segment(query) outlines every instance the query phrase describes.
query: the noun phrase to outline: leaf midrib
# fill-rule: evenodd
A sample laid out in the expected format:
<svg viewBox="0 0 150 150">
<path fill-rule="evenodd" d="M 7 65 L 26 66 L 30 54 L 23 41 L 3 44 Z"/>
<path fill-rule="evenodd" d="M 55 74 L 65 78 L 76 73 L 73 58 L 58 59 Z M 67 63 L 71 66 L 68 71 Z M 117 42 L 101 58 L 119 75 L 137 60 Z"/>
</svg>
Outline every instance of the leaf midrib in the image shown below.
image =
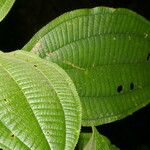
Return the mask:
<svg viewBox="0 0 150 150">
<path fill-rule="evenodd" d="M 143 32 L 143 34 L 139 33 L 129 32 L 116 33 L 110 32 L 112 33 L 100 33 L 93 35 L 81 38 L 75 39 L 77 40 L 73 40 L 70 42 L 68 42 L 64 45 L 57 47 L 59 48 L 53 49 L 52 49 L 53 47 L 53 45 L 51 45 L 52 48 L 50 50 L 52 51 L 48 51 L 53 53 L 55 52 L 59 52 L 59 50 L 64 49 L 62 48 L 69 46 L 67 45 L 72 45 L 73 43 L 77 43 L 81 41 L 84 41 L 89 39 L 90 40 L 92 38 L 96 38 L 100 37 L 111 36 L 117 38 L 115 37 L 127 38 L 127 36 L 130 36 L 131 39 L 133 35 L 134 39 L 139 39 L 143 40 L 143 39 L 148 42 L 150 41 L 150 37 L 149 36 L 145 38 L 144 36 L 145 36 Z M 44 37 L 40 38 L 38 42 L 36 43 L 40 42 L 40 40 L 44 39 L 42 38 Z M 31 52 L 32 50 L 36 44 L 31 48 Z M 48 48 L 48 45 L 46 41 L 47 46 Z M 148 32 L 147 34 L 149 34 Z"/>
<path fill-rule="evenodd" d="M 39 61 L 35 60 L 37 58 L 33 57 L 31 57 L 33 56 L 28 54 L 31 54 L 27 52 L 25 53 L 23 53 L 25 55 L 28 57 L 33 58 L 33 62 L 28 61 L 29 64 L 33 66 L 33 63 L 37 63 L 35 62 L 39 63 L 40 63 L 40 62 L 44 64 L 48 66 L 48 65 L 44 59 L 43 61 L 45 61 L 44 63 L 40 61 L 42 60 L 40 60 Z M 72 95 L 74 100 L 78 103 L 78 101 L 75 96 L 73 91 L 72 88 L 69 87 L 74 85 L 68 83 L 68 79 L 67 81 L 65 76 L 63 79 L 65 80 L 69 88 L 69 90 L 73 93 L 70 95 Z M 62 76 L 64 76 L 62 72 L 58 69 L 56 68 L 58 67 L 52 66 L 56 64 L 52 63 L 54 64 L 51 66 L 49 66 L 56 70 L 57 69 L 57 72 Z M 36 67 L 37 70 L 42 74 L 43 74 L 48 81 L 50 83 L 52 82 L 47 78 L 47 74 L 46 76 L 42 71 L 37 68 L 39 67 Z M 58 90 L 55 88 L 56 87 L 52 85 L 54 84 L 50 84 L 54 89 Z M 20 60 L 26 63 L 27 61 L 23 59 L 24 60 Z M 66 147 L 67 149 L 66 144 L 67 139 L 65 142 L 65 149 Z M 61 105 L 63 109 L 63 105 L 61 103 Z M 58 94 L 56 93 L 58 97 L 59 98 Z M 67 117 L 65 115 L 63 116 Z M 65 114 L 65 112 L 63 113 Z M 65 127 L 67 127 L 66 125 Z M 22 55 L 22 52 L 21 54 Z M 64 109 L 63 110 L 64 112 Z M 66 121 L 65 122 L 66 124 Z"/>
<path fill-rule="evenodd" d="M 22 94 L 28 105 L 29 106 L 32 113 L 37 123 L 38 124 L 42 134 L 44 135 L 42 136 L 46 139 L 45 140 L 47 143 L 49 145 L 46 138 L 45 134 L 44 134 L 40 125 L 34 113 L 34 112 L 31 107 L 28 101 L 26 96 L 23 92 L 21 88 L 15 80 L 11 75 L 11 73 L 4 67 L 2 63 L 1 64 L 2 68 L 7 72 L 10 77 L 14 82 L 15 84 L 16 82 L 16 85 Z M 19 137 L 17 138 L 23 142 Z M 26 145 L 25 142 L 24 144 Z M 6 59 L 5 57 L 4 59 Z M 38 138 L 38 137 L 37 136 L 37 138 Z"/>
</svg>

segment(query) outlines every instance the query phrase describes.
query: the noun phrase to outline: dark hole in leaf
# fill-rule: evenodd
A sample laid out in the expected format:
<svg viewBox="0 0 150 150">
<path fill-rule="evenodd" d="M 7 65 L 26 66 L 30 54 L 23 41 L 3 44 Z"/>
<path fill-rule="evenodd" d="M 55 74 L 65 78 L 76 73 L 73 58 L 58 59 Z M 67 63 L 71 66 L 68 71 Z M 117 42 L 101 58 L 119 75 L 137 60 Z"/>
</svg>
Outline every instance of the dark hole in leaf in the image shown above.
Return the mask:
<svg viewBox="0 0 150 150">
<path fill-rule="evenodd" d="M 134 88 L 134 83 L 130 83 L 130 90 L 133 90 Z"/>
<path fill-rule="evenodd" d="M 12 134 L 11 137 L 14 137 L 14 134 Z"/>
<path fill-rule="evenodd" d="M 8 100 L 4 99 L 5 102 Z"/>
<path fill-rule="evenodd" d="M 117 88 L 117 92 L 119 93 L 123 91 L 123 86 L 121 85 L 120 84 Z"/>
<path fill-rule="evenodd" d="M 3 150 L 1 147 L 0 150 Z"/>
<path fill-rule="evenodd" d="M 148 53 L 147 60 L 148 62 L 150 59 L 150 53 Z"/>
<path fill-rule="evenodd" d="M 34 67 L 37 67 L 36 63 L 35 65 L 34 63 Z"/>
</svg>

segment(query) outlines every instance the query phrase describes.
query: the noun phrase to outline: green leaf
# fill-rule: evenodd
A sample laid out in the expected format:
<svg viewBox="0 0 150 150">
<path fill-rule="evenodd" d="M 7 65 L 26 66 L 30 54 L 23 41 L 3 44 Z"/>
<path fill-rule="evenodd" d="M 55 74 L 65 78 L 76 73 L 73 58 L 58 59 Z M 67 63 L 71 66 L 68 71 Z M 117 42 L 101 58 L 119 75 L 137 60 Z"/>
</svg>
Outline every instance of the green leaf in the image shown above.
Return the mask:
<svg viewBox="0 0 150 150">
<path fill-rule="evenodd" d="M 119 150 L 119 148 L 118 148 L 114 145 L 112 145 L 110 141 L 104 136 L 99 133 L 96 129 L 97 128 L 93 127 L 93 132 L 91 136 L 92 137 L 88 137 L 90 136 L 90 133 L 82 133 L 82 134 L 79 139 L 80 140 L 79 143 L 79 150 L 81 147 L 81 150 L 83 149 L 86 150 Z"/>
<path fill-rule="evenodd" d="M 16 0 L 0 0 L 0 22 L 3 20 L 10 10 L 13 5 L 15 1 Z"/>
<path fill-rule="evenodd" d="M 74 148 L 78 140 L 80 130 L 81 122 L 81 106 L 79 98 L 74 86 L 71 80 L 65 72 L 59 67 L 56 64 L 47 62 L 36 57 L 32 55 L 27 52 L 16 51 L 16 52 L 6 54 L 4 53 L 0 53 L 0 149 L 7 149 L 11 150 L 18 149 L 31 149 L 50 150 L 48 149 L 57 150 L 70 150 Z"/>
<path fill-rule="evenodd" d="M 89 132 L 85 133 L 87 132 L 81 132 L 80 135 L 77 146 L 77 148 L 75 149 L 79 150 L 83 150 L 85 146 L 88 142 L 90 139 L 92 135 L 92 133 L 87 133 Z"/>
<path fill-rule="evenodd" d="M 73 81 L 76 87 L 82 103 L 83 112 L 82 125 L 87 126 L 98 125 L 111 122 L 125 117 L 148 104 L 150 101 L 150 30 L 150 23 L 141 16 L 127 9 L 116 9 L 101 7 L 90 9 L 83 9 L 70 12 L 63 15 L 53 21 L 39 31 L 23 49 L 23 50 L 30 51 L 40 56 L 40 57 L 56 63 L 62 67 L 66 71 Z"/>
</svg>

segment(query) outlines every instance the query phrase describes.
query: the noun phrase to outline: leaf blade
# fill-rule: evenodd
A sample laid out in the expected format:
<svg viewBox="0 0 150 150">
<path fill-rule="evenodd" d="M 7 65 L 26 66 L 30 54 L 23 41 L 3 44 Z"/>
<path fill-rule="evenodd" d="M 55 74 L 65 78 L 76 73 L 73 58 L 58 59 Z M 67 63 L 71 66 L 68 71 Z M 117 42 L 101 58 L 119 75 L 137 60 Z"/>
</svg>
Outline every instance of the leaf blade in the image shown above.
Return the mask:
<svg viewBox="0 0 150 150">
<path fill-rule="evenodd" d="M 15 1 L 16 0 L 1 0 L 0 3 L 0 22 L 3 20 L 10 10 L 13 5 Z"/>
<path fill-rule="evenodd" d="M 99 125 L 114 121 L 125 117 L 148 104 L 150 100 L 148 93 L 150 89 L 149 86 L 149 77 L 150 73 L 149 70 L 150 66 L 146 56 L 149 54 L 150 40 L 150 23 L 142 17 L 131 11 L 124 9 L 114 9 L 101 7 L 90 9 L 86 9 L 74 11 L 63 15 L 50 23 L 35 35 L 27 45 L 22 50 L 30 51 L 40 56 L 40 57 L 56 63 L 64 69 L 69 75 L 75 84 L 81 100 L 83 109 L 83 116 L 82 125 L 86 126 Z M 132 83 L 135 89 L 129 88 Z M 121 90 L 117 90 L 120 86 Z"/>
<path fill-rule="evenodd" d="M 6 77 L 8 73 L 1 75 L 1 84 L 6 83 L 6 89 L 4 86 L 0 86 L 0 92 L 4 98 L 0 97 L 1 101 L 1 114 L 0 116 L 2 123 L 6 125 L 14 134 L 16 136 L 31 149 L 68 149 L 72 149 L 76 145 L 79 134 L 80 125 L 81 121 L 81 111 L 80 102 L 77 94 L 74 90 L 74 86 L 71 81 L 68 77 L 57 65 L 47 64 L 35 57 L 32 58 L 25 55 L 26 54 L 21 55 L 25 60 L 19 58 L 16 52 L 12 54 L 1 54 L 0 58 L 1 65 L 5 67 L 9 73 L 9 77 L 13 77 L 14 83 L 16 85 L 21 89 L 25 97 L 21 100 L 22 94 L 19 98 L 19 91 L 14 89 L 15 86 L 10 82 L 12 79 L 9 80 L 9 86 L 8 85 L 8 80 Z M 46 70 L 47 68 L 52 69 L 50 72 L 55 71 L 55 73 L 46 77 L 45 72 L 41 69 Z M 58 92 L 52 85 L 54 84 L 63 85 L 63 88 L 60 87 L 60 94 Z M 72 107 L 76 108 L 78 110 L 76 111 L 71 110 L 70 114 L 66 115 Z M 9 91 L 7 87 L 13 87 L 9 89 L 11 92 L 9 97 L 5 93 Z M 23 120 L 23 122 L 18 124 L 14 125 L 14 120 L 17 122 L 21 122 L 18 120 Z M 62 81 L 57 77 L 63 75 Z M 5 103 L 4 99 L 5 99 L 8 107 L 4 107 Z M 21 101 L 20 104 L 17 101 L 18 98 Z M 71 94 L 67 94 L 66 92 L 71 92 Z M 5 111 L 8 114 L 5 117 Z M 65 97 L 66 101 L 62 102 Z M 66 104 L 71 103 L 71 106 Z M 62 105 L 67 105 L 66 108 Z M 15 119 L 10 118 L 15 116 Z M 14 111 L 17 114 L 13 114 Z M 25 133 L 27 136 L 23 136 Z M 69 138 L 70 135 L 73 138 Z M 2 141 L 0 138 L 0 144 Z M 57 78 L 57 83 L 55 82 Z M 63 95 L 60 95 L 62 93 L 63 91 Z M 11 105 L 9 104 L 11 100 Z M 24 103 L 27 101 L 26 105 Z M 71 120 L 66 120 L 69 118 Z M 6 121 L 11 120 L 11 122 Z M 10 110 L 15 109 L 12 111 Z M 65 90 L 62 89 L 65 88 Z"/>
<path fill-rule="evenodd" d="M 82 141 L 79 141 L 79 146 L 78 144 L 79 149 L 90 150 L 90 149 L 95 150 L 119 150 L 119 148 L 118 148 L 109 141 L 109 139 L 104 136 L 97 131 L 96 127 L 92 127 L 93 132 L 91 133 L 82 133 L 80 139 Z"/>
</svg>

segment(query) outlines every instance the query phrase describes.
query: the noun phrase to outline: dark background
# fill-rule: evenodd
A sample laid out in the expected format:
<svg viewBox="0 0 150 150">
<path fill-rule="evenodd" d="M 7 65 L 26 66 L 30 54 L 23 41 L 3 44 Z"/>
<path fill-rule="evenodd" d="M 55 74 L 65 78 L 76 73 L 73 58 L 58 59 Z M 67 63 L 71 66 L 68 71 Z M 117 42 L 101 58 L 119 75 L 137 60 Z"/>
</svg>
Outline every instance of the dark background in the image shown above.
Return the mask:
<svg viewBox="0 0 150 150">
<path fill-rule="evenodd" d="M 31 38 L 39 29 L 58 16 L 68 11 L 80 8 L 91 8 L 97 6 L 107 6 L 116 8 L 118 7 L 122 7 L 131 9 L 142 15 L 150 21 L 150 0 L 29 0 L 31 1 L 23 0 L 16 0 L 16 2 L 11 10 L 7 16 L 0 24 L 0 50 L 7 52 L 12 50 L 21 49 Z M 116 145 L 122 149 L 120 150 L 150 150 L 150 104 L 148 106 L 138 111 L 131 116 L 116 122 L 104 125 L 98 127 L 99 131 L 110 139 L 112 143 Z"/>
</svg>

